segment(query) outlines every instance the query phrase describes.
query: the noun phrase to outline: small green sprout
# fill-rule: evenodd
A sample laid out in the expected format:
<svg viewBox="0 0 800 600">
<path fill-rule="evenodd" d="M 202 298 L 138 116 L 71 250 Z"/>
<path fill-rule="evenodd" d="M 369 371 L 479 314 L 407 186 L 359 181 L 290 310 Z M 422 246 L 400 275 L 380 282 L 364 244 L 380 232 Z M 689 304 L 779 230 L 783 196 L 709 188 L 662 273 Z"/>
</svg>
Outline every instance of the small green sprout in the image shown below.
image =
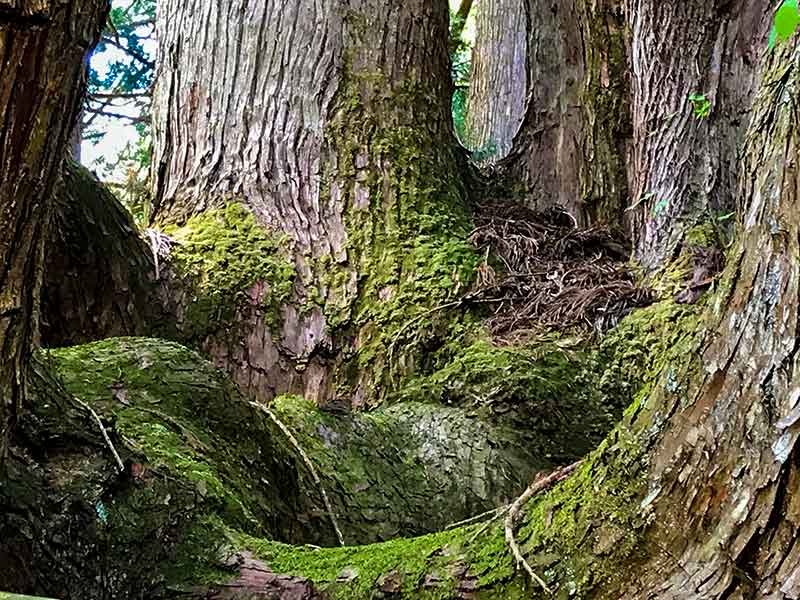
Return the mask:
<svg viewBox="0 0 800 600">
<path fill-rule="evenodd" d="M 705 94 L 699 93 L 693 93 L 688 96 L 688 100 L 691 104 L 695 118 L 702 119 L 709 117 L 710 115 L 712 105 L 710 100 L 706 96 Z"/>
</svg>

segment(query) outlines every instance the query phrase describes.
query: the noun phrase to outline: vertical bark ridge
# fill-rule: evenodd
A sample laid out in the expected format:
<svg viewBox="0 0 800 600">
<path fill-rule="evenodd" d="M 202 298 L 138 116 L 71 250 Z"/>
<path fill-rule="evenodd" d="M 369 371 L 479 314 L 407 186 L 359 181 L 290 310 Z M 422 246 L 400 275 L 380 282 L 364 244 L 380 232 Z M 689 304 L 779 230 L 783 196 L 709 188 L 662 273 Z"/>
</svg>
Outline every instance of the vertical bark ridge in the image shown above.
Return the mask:
<svg viewBox="0 0 800 600">
<path fill-rule="evenodd" d="M 80 100 L 83 60 L 88 50 L 95 42 L 107 8 L 105 1 L 91 0 L 66 4 L 42 0 L 15 0 L 0 4 L 0 112 L 3 116 L 0 134 L 0 259 L 0 375 L 0 463 L 5 455 L 10 431 L 25 401 L 25 369 L 38 333 L 38 302 L 43 260 L 43 242 L 50 216 L 51 192 Z"/>
<path fill-rule="evenodd" d="M 745 209 L 740 222 L 741 236 L 719 293 L 709 311 L 708 331 L 701 353 L 684 384 L 668 385 L 639 410 L 641 425 L 655 414 L 670 418 L 665 433 L 652 448 L 649 487 L 657 507 L 653 535 L 668 551 L 657 553 L 625 597 L 636 598 L 643 589 L 656 590 L 659 598 L 794 598 L 800 596 L 800 550 L 796 543 L 800 530 L 797 489 L 800 473 L 796 442 L 800 433 L 800 380 L 798 373 L 800 274 L 796 258 L 800 255 L 800 221 L 797 216 L 797 193 L 800 181 L 795 165 L 800 147 L 800 49 L 782 48 L 771 61 L 754 108 L 742 162 L 739 189 L 740 202 Z"/>
<path fill-rule="evenodd" d="M 213 336 L 201 344 L 247 388 L 269 395 L 290 391 L 321 400 L 335 393 L 329 375 L 344 353 L 359 353 L 367 342 L 358 333 L 380 313 L 385 315 L 394 284 L 420 277 L 406 255 L 420 231 L 419 218 L 455 210 L 461 223 L 465 220 L 461 191 L 451 175 L 457 169 L 449 110 L 450 96 L 447 7 L 444 3 L 422 0 L 391 6 L 372 0 L 305 0 L 289 5 L 274 1 L 254 4 L 242 1 L 178 0 L 159 4 L 160 64 L 155 97 L 155 220 L 161 224 L 178 224 L 233 201 L 243 204 L 269 232 L 285 236 L 296 270 L 293 294 L 271 326 L 258 311 L 240 315 L 240 335 Z M 220 42 L 211 31 L 222 21 Z M 438 298 L 427 295 L 425 306 Z"/>
<path fill-rule="evenodd" d="M 601 222 L 619 227 L 627 193 L 624 151 L 628 130 L 628 107 L 627 64 L 620 1 L 587 2 L 580 0 L 556 4 L 539 0 L 527 0 L 527 80 L 528 94 L 524 120 L 507 159 L 503 164 L 510 187 L 519 189 L 528 205 L 540 210 L 556 206 L 564 208 L 581 224 Z"/>
<path fill-rule="evenodd" d="M 737 151 L 747 124 L 747 115 L 758 80 L 757 58 L 760 48 L 765 47 L 771 12 L 770 5 L 754 0 L 666 3 L 643 0 L 628 0 L 626 8 L 631 37 L 630 56 L 632 84 L 631 106 L 633 129 L 629 175 L 631 204 L 627 213 L 637 258 L 648 269 L 653 270 L 667 263 L 680 244 L 687 230 L 701 221 L 712 219 L 732 210 L 735 202 L 735 182 L 738 170 Z M 695 115 L 689 97 L 693 93 L 707 100 L 710 114 L 704 117 Z"/>
<path fill-rule="evenodd" d="M 466 121 L 467 146 L 493 163 L 510 153 L 513 139 L 517 133 L 524 117 L 527 92 L 526 79 L 527 51 L 527 20 L 524 0 L 484 0 L 477 5 L 475 44 L 472 53 L 472 65 Z"/>
</svg>

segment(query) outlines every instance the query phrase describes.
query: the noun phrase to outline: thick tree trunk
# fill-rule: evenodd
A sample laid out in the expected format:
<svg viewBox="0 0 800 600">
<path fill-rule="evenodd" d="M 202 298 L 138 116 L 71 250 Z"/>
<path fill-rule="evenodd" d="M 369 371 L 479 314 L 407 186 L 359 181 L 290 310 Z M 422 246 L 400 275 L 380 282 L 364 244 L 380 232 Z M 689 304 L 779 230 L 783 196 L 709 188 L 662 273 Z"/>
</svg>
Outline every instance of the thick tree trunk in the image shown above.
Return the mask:
<svg viewBox="0 0 800 600">
<path fill-rule="evenodd" d="M 67 4 L 53 1 L 13 0 L 0 6 L 0 113 L 4 116 L 0 152 L 0 259 L 3 266 L 0 270 L 0 464 L 5 455 L 11 429 L 25 400 L 25 368 L 37 336 L 38 300 L 43 258 L 43 243 L 50 213 L 51 192 L 81 98 L 80 87 L 85 55 L 95 41 L 107 7 L 103 0 L 88 0 Z"/>
<path fill-rule="evenodd" d="M 467 136 L 464 141 L 470 149 L 477 153 L 479 162 L 495 162 L 508 155 L 525 113 L 527 89 L 526 83 L 527 51 L 527 18 L 524 0 L 482 0 L 476 7 L 476 31 L 475 44 L 472 51 L 472 66 L 465 127 Z"/>
<path fill-rule="evenodd" d="M 701 222 L 717 218 L 734 209 L 735 183 L 739 170 L 737 154 L 747 125 L 747 117 L 758 78 L 758 58 L 766 44 L 773 6 L 760 0 L 665 2 L 650 0 L 627 0 L 627 24 L 631 32 L 630 61 L 632 86 L 631 105 L 633 132 L 629 169 L 630 205 L 627 213 L 636 257 L 647 269 L 654 270 L 668 262 L 680 245 L 688 229 Z M 697 115 L 688 98 L 698 94 L 697 110 L 702 112 L 704 103 L 708 111 L 707 116 Z"/>
<path fill-rule="evenodd" d="M 769 59 L 748 131 L 739 180 L 740 236 L 720 286 L 693 335 L 683 340 L 653 364 L 659 374 L 627 412 L 622 423 L 563 486 L 531 500 L 517 534 L 525 557 L 558 597 L 679 600 L 792 599 L 800 597 L 800 519 L 798 515 L 800 400 L 798 307 L 800 295 L 800 224 L 797 203 L 800 181 L 796 167 L 800 152 L 800 43 L 796 40 Z M 429 569 L 455 574 L 456 597 L 471 598 L 477 587 L 480 597 L 552 597 L 537 586 L 526 592 L 521 582 L 528 577 L 508 554 L 501 527 L 484 527 L 415 541 L 428 557 L 449 556 L 444 565 L 434 559 L 421 566 L 399 551 L 381 570 L 372 572 L 375 589 L 391 589 L 400 597 L 417 597 L 430 586 Z M 378 547 L 334 555 L 262 554 L 269 565 L 313 565 L 321 559 L 332 561 L 328 580 L 310 566 L 288 567 L 294 575 L 313 574 L 318 589 L 342 591 L 348 585 L 353 598 L 370 597 L 358 584 L 334 582 L 339 566 L 365 564 L 376 553 L 395 549 Z M 411 586 L 403 573 L 419 576 Z"/>
<path fill-rule="evenodd" d="M 446 3 L 424 0 L 386 5 L 375 0 L 302 2 L 292 4 L 171 0 L 159 4 L 160 63 L 155 101 L 155 220 L 161 224 L 181 224 L 237 201 L 288 251 L 296 271 L 290 296 L 282 299 L 277 318 L 255 310 L 241 312 L 239 332 L 228 324 L 201 344 L 246 387 L 265 396 L 292 390 L 323 402 L 339 394 L 357 405 L 382 395 L 390 364 L 410 369 L 416 359 L 409 343 L 425 324 L 424 312 L 449 301 L 462 289 L 475 261 L 464 242 L 470 226 L 458 178 L 451 122 Z M 347 382 L 337 381 L 330 376 L 343 361 L 359 364 Z"/>
<path fill-rule="evenodd" d="M 774 59 L 768 61 L 760 94 L 755 102 L 743 156 L 738 199 L 742 208 L 739 245 L 725 275 L 723 287 L 710 310 L 709 333 L 682 385 L 674 392 L 658 391 L 640 411 L 636 424 L 643 428 L 656 414 L 671 415 L 664 432 L 651 447 L 648 484 L 655 501 L 654 531 L 649 539 L 660 540 L 664 553 L 652 548 L 652 560 L 631 585 L 626 597 L 639 597 L 636 589 L 659 589 L 659 598 L 685 598 L 687 593 L 697 598 L 800 598 L 800 558 L 797 484 L 800 473 L 796 443 L 800 432 L 800 380 L 798 376 L 798 299 L 800 295 L 800 222 L 797 210 L 798 176 L 795 165 L 800 155 L 800 48 L 796 43 L 779 48 Z M 678 520 L 684 524 L 680 529 L 670 528 Z"/>
<path fill-rule="evenodd" d="M 520 189 L 528 205 L 539 210 L 561 205 L 581 224 L 602 222 L 620 226 L 627 193 L 624 153 L 628 130 L 626 59 L 623 17 L 619 0 L 604 0 L 597 2 L 578 0 L 562 3 L 527 0 L 527 82 L 528 94 L 524 120 L 504 166 L 511 187 Z M 502 56 L 494 56 L 493 61 L 503 60 Z"/>
</svg>

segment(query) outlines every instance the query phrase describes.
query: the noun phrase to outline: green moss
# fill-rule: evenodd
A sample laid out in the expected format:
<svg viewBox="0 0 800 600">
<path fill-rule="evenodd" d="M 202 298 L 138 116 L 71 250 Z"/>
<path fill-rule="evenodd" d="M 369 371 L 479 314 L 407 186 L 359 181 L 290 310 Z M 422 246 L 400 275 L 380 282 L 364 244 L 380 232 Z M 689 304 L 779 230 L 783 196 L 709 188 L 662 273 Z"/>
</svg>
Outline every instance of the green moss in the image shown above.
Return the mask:
<svg viewBox="0 0 800 600">
<path fill-rule="evenodd" d="M 412 379 L 398 392 L 400 398 L 439 402 L 445 404 L 466 404 L 486 405 L 500 402 L 509 403 L 535 402 L 535 398 L 545 399 L 561 395 L 575 377 L 586 357 L 580 348 L 580 340 L 559 339 L 552 335 L 551 339 L 538 339 L 532 343 L 520 345 L 497 346 L 487 339 L 479 339 L 459 350 L 439 368 L 429 375 Z"/>
<path fill-rule="evenodd" d="M 519 433 L 510 426 L 489 422 L 466 410 L 429 403 L 403 402 L 367 413 L 333 415 L 321 411 L 312 403 L 297 397 L 283 396 L 273 401 L 272 408 L 314 460 L 349 544 L 422 534 L 495 507 L 518 493 L 535 472 L 551 465 L 539 445 L 529 444 L 527 432 Z"/>
<path fill-rule="evenodd" d="M 394 572 L 400 575 L 402 592 L 408 597 L 435 600 L 452 598 L 456 581 L 452 570 L 454 553 L 462 541 L 463 530 L 454 530 L 408 539 L 397 539 L 369 546 L 321 549 L 300 548 L 261 540 L 246 536 L 237 536 L 237 544 L 252 550 L 259 557 L 264 560 L 277 572 L 299 575 L 315 583 L 333 598 L 345 600 L 372 599 L 381 578 Z M 428 588 L 423 585 L 424 577 L 435 573 L 437 581 Z M 338 581 L 341 575 L 356 575 L 350 582 Z"/>
<path fill-rule="evenodd" d="M 449 137 L 416 121 L 414 114 L 429 114 L 437 92 L 411 80 L 390 83 L 382 73 L 356 71 L 347 59 L 333 115 L 325 132 L 329 145 L 337 150 L 337 159 L 330 164 L 323 181 L 323 197 L 338 196 L 345 206 L 348 262 L 324 271 L 327 294 L 325 312 L 329 325 L 347 330 L 356 339 L 341 386 L 341 395 L 349 394 L 358 383 L 371 400 L 381 399 L 400 377 L 416 369 L 424 349 L 436 344 L 451 320 L 460 318 L 457 302 L 473 283 L 479 259 L 467 239 L 472 228 L 470 212 L 457 168 L 459 159 Z M 357 273 L 357 290 L 347 289 L 353 273 Z"/>
<path fill-rule="evenodd" d="M 171 586 L 218 578 L 219 550 L 225 538 L 215 519 L 230 527 L 281 539 L 297 526 L 292 524 L 297 506 L 296 458 L 280 445 L 283 439 L 267 419 L 243 400 L 231 382 L 221 372 L 184 347 L 164 341 L 139 338 L 122 338 L 48 352 L 48 359 L 62 377 L 67 391 L 90 405 L 115 432 L 117 448 L 131 469 L 116 487 L 86 501 L 94 501 L 109 563 L 132 578 Z"/>
<path fill-rule="evenodd" d="M 680 305 L 671 300 L 664 300 L 648 307 L 637 310 L 627 317 L 601 341 L 596 354 L 597 360 L 604 366 L 598 384 L 603 395 L 622 395 L 628 398 L 625 407 L 629 406 L 631 400 L 645 396 L 649 393 L 654 382 L 675 356 L 675 351 L 692 338 L 700 319 L 701 307 L 697 305 Z"/>
<path fill-rule="evenodd" d="M 275 319 L 279 308 L 288 298 L 293 285 L 295 270 L 287 251 L 288 243 L 286 236 L 273 234 L 255 220 L 254 215 L 238 203 L 230 202 L 224 208 L 208 210 L 189 219 L 185 225 L 166 230 L 176 242 L 170 256 L 181 272 L 189 276 L 193 282 L 195 295 L 187 310 L 187 320 L 201 328 L 210 321 L 222 321 L 238 306 L 255 304 L 269 316 Z M 266 284 L 266 290 L 254 299 L 252 289 L 258 283 Z"/>
<path fill-rule="evenodd" d="M 0 496 L 17 498 L 13 514 L 42 514 L 44 502 L 54 502 L 70 513 L 55 517 L 70 525 L 81 514 L 81 535 L 94 535 L 90 555 L 103 556 L 102 571 L 118 575 L 107 581 L 119 598 L 131 591 L 176 589 L 230 578 L 233 574 L 220 560 L 240 548 L 251 548 L 276 571 L 308 577 L 335 598 L 371 598 L 381 579 L 397 572 L 405 598 L 450 598 L 465 579 L 477 578 L 480 598 L 523 598 L 532 593 L 507 550 L 500 521 L 368 546 L 318 550 L 288 546 L 268 539 L 311 539 L 311 529 L 330 526 L 328 515 L 310 514 L 318 502 L 305 503 L 296 458 L 286 451 L 286 439 L 261 413 L 251 408 L 218 371 L 181 346 L 156 340 L 127 338 L 50 352 L 50 362 L 62 375 L 68 391 L 93 406 L 106 425 L 128 468 L 120 476 L 91 418 L 78 414 L 85 429 L 57 425 L 63 410 L 50 401 L 40 402 L 20 426 L 29 431 L 31 420 L 47 431 L 48 452 L 38 480 L 28 483 L 17 475 L 18 458 L 13 459 L 10 479 L 0 484 Z M 659 397 L 680 395 L 691 368 L 685 357 L 694 354 L 698 309 L 665 302 L 633 313 L 595 349 L 556 349 L 563 340 L 551 339 L 535 348 L 494 349 L 475 339 L 455 361 L 444 360 L 439 368 L 469 383 L 458 392 L 499 378 L 518 360 L 520 374 L 545 366 L 561 378 L 574 355 L 617 370 L 588 380 L 593 395 L 610 389 L 627 376 L 635 399 L 620 423 L 567 482 L 530 501 L 517 536 L 528 561 L 555 587 L 557 598 L 584 597 L 613 584 L 621 563 L 632 569 L 642 557 L 648 520 L 645 458 L 654 423 L 648 412 L 659 410 Z M 502 428 L 477 425 L 481 416 L 432 404 L 402 403 L 369 414 L 335 417 L 298 398 L 282 397 L 273 407 L 316 461 L 338 510 L 343 523 L 350 517 L 396 526 L 401 510 L 417 520 L 415 501 L 449 517 L 439 498 L 453 496 L 446 479 L 480 480 L 473 471 L 457 471 L 465 463 L 487 467 L 495 458 L 479 452 L 465 460 L 460 449 L 478 447 L 483 440 L 502 448 L 532 445 L 504 436 Z M 580 387 L 574 375 L 569 387 L 547 390 L 558 411 Z M 362 489 L 365 483 L 384 494 L 385 504 L 370 512 L 375 495 Z M 89 439 L 95 451 L 87 452 L 74 441 Z M 523 386 L 535 394 L 542 381 L 532 380 Z M 451 461 L 425 462 L 431 453 Z M 497 472 L 515 474 L 517 465 Z M 53 537 L 55 524 L 42 529 Z M 432 381 L 446 389 L 445 378 Z M 420 430 L 426 420 L 434 425 Z"/>
</svg>

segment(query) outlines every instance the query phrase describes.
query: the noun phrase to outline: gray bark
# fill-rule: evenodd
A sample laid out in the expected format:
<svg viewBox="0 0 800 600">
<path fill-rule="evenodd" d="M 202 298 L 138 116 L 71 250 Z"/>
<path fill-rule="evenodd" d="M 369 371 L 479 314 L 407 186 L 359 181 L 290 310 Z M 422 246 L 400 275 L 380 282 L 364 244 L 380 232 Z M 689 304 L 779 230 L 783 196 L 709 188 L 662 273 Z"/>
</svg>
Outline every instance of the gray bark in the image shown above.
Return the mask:
<svg viewBox="0 0 800 600">
<path fill-rule="evenodd" d="M 352 324 L 359 305 L 388 303 L 404 280 L 403 257 L 420 231 L 416 219 L 423 209 L 443 213 L 462 199 L 455 178 L 447 39 L 448 19 L 446 3 L 420 0 L 388 6 L 375 0 L 346 3 L 333 0 L 294 3 L 194 0 L 187 2 L 172 0 L 158 4 L 159 68 L 154 104 L 155 124 L 155 220 L 160 223 L 182 223 L 190 216 L 234 200 L 246 206 L 269 231 L 287 236 L 298 275 L 291 301 L 282 308 L 279 328 L 271 330 L 260 314 L 244 316 L 239 339 L 216 339 L 205 344 L 219 364 L 228 367 L 247 388 L 265 396 L 290 390 L 324 402 L 336 393 L 331 373 L 343 351 L 352 349 L 366 323 Z M 380 386 L 366 376 L 354 398 L 380 394 Z M 353 235 L 367 235 L 371 240 L 353 241 Z M 334 312 L 339 331 L 330 325 Z M 425 177 L 415 169 L 423 164 Z"/>
<path fill-rule="evenodd" d="M 602 222 L 615 226 L 620 225 L 627 192 L 624 151 L 628 130 L 626 59 L 623 18 L 618 0 L 595 2 L 576 0 L 564 3 L 552 3 L 541 0 L 527 0 L 527 80 L 528 94 L 524 120 L 507 159 L 502 165 L 511 188 L 520 189 L 527 205 L 540 210 L 556 206 L 564 208 L 581 224 Z"/>
<path fill-rule="evenodd" d="M 771 3 L 752 0 L 666 3 L 647 0 L 627 0 L 627 24 L 631 32 L 630 58 L 632 87 L 631 106 L 633 130 L 629 168 L 630 204 L 627 214 L 636 257 L 647 269 L 654 270 L 666 263 L 679 248 L 686 231 L 694 225 L 734 210 L 735 184 L 739 169 L 737 154 L 745 132 L 753 93 L 758 83 L 758 57 L 765 47 L 773 12 Z M 705 118 L 696 118 L 688 99 L 690 94 L 703 94 L 711 104 L 711 114 Z"/>
<path fill-rule="evenodd" d="M 507 156 L 524 117 L 527 91 L 526 79 L 527 53 L 527 18 L 524 0 L 482 0 L 476 7 L 476 36 L 472 54 L 472 66 L 465 126 L 467 137 L 464 141 L 471 150 L 487 155 L 486 162 L 492 163 Z"/>
</svg>

